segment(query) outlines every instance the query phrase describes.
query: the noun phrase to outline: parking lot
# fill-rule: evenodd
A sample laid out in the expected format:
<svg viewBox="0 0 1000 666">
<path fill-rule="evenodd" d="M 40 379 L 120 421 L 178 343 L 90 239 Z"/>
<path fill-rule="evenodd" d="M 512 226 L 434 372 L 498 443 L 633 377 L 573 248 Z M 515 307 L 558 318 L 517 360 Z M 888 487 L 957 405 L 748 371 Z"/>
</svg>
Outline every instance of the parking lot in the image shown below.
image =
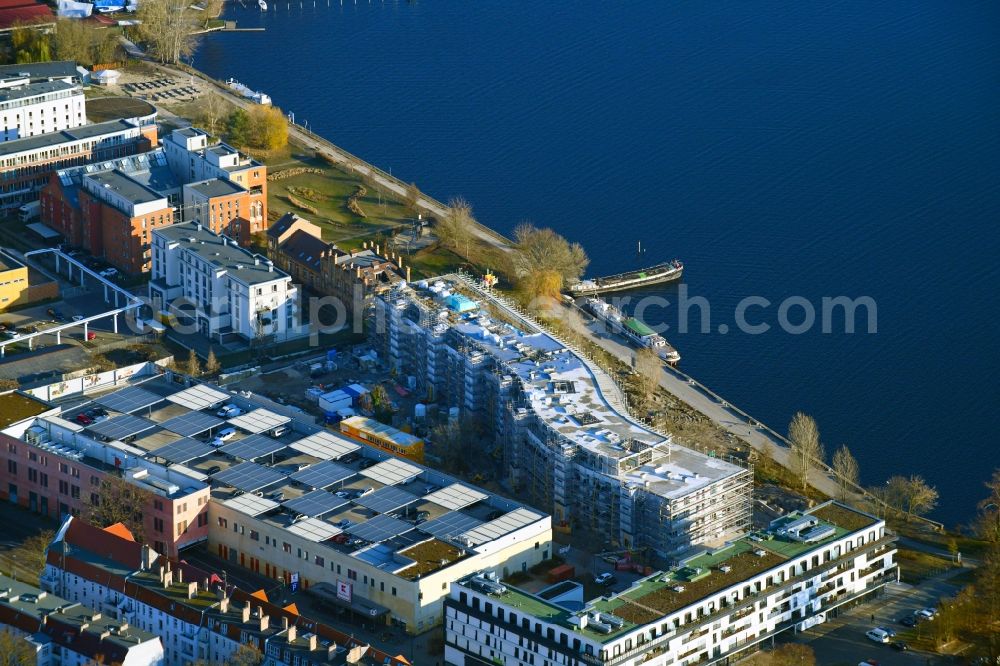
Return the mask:
<svg viewBox="0 0 1000 666">
<path fill-rule="evenodd" d="M 917 587 L 902 582 L 888 585 L 885 598 L 859 606 L 805 632 L 788 638 L 796 642 L 808 644 L 815 650 L 818 666 L 856 666 L 861 660 L 874 659 L 882 666 L 902 666 L 953 663 L 947 658 L 915 650 L 897 651 L 889 645 L 876 643 L 865 636 L 866 632 L 875 627 L 887 627 L 898 633 L 895 640 L 905 641 L 914 633 L 898 622 L 916 610 L 927 607 L 935 607 L 940 598 L 953 594 L 957 588 L 949 584 L 948 579 L 962 570 L 957 569 L 938 577 L 929 579 Z"/>
</svg>

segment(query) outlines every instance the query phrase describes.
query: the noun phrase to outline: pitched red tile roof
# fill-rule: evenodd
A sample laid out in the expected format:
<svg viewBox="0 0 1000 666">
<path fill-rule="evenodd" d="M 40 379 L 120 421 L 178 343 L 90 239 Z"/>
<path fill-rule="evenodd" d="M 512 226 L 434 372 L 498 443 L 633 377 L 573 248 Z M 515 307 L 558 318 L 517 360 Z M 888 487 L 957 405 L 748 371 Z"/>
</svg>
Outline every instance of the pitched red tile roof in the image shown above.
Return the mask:
<svg viewBox="0 0 1000 666">
<path fill-rule="evenodd" d="M 129 541 L 135 542 L 134 536 L 130 530 L 123 523 L 119 522 L 105 528 L 103 530 Z"/>
<path fill-rule="evenodd" d="M 140 568 L 142 560 L 142 545 L 134 541 L 130 532 L 122 526 L 129 537 L 124 536 L 115 524 L 107 529 L 102 529 L 77 518 L 67 518 L 70 522 L 63 538 L 69 544 L 100 555 L 133 569 Z"/>
<path fill-rule="evenodd" d="M 29 0 L 0 0 L 0 29 L 7 29 L 18 23 L 28 24 L 55 21 L 55 17 L 52 11 L 48 6 Z"/>
</svg>

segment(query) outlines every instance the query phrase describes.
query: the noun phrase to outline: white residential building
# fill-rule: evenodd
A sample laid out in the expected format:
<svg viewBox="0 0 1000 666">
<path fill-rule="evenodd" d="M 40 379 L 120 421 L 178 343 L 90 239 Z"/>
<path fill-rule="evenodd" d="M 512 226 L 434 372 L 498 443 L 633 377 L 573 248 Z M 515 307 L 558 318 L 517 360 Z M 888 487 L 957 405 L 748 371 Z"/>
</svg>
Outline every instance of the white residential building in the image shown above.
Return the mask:
<svg viewBox="0 0 1000 666">
<path fill-rule="evenodd" d="M 156 554 L 152 549 L 120 535 L 115 526 L 101 529 L 71 517 L 66 519 L 47 552 L 47 564 L 41 576 L 41 587 L 83 605 L 89 605 L 118 625 L 156 634 L 162 641 L 161 662 L 148 661 L 148 665 L 185 666 L 195 661 L 224 665 L 243 644 L 251 646 L 263 653 L 265 666 L 345 666 L 349 650 L 357 643 L 351 637 L 291 610 L 270 603 L 262 592 L 252 594 L 226 585 L 222 577 Z M 370 658 L 356 663 L 402 666 L 401 662 L 377 650 L 371 650 Z"/>
<path fill-rule="evenodd" d="M 35 666 L 85 666 L 96 663 L 111 663 L 123 666 L 161 666 L 164 662 L 164 648 L 158 635 L 105 615 L 91 607 L 55 595 L 26 583 L 0 574 L 0 629 L 5 629 L 27 642 L 35 656 Z"/>
<path fill-rule="evenodd" d="M 0 79 L 0 122 L 2 126 L 0 141 L 8 141 L 75 128 L 86 124 L 84 93 L 79 85 L 58 80 L 33 83 L 26 77 Z"/>
<path fill-rule="evenodd" d="M 197 223 L 183 223 L 152 230 L 152 273 L 149 289 L 150 298 L 163 311 L 179 308 L 178 312 L 195 320 L 200 333 L 212 337 L 235 334 L 247 339 L 266 337 L 278 341 L 299 337 L 309 332 L 299 319 L 298 290 L 288 274 L 275 268 L 270 260 L 240 247 L 230 238 L 218 235 Z"/>
<path fill-rule="evenodd" d="M 512 325 L 520 316 L 461 282 L 442 279 L 430 283 L 400 284 L 376 298 L 373 334 L 382 354 L 399 376 L 412 376 L 417 392 L 441 405 L 460 409 L 467 418 L 480 419 L 503 447 L 505 481 L 518 497 L 553 514 L 553 523 L 564 530 L 589 534 L 620 549 L 644 549 L 664 563 L 695 545 L 719 544 L 744 533 L 749 525 L 753 470 L 737 461 L 722 460 L 676 444 L 667 436 L 633 419 L 624 408 L 611 377 L 545 332 Z"/>
<path fill-rule="evenodd" d="M 884 521 L 831 501 L 804 514 L 793 514 L 772 522 L 770 529 L 688 558 L 670 571 L 660 572 L 638 581 L 625 591 L 572 608 L 549 600 L 545 590 L 536 596 L 507 585 L 485 571 L 453 585 L 445 610 L 446 637 L 445 663 L 454 666 L 476 666 L 499 663 L 508 666 L 655 666 L 727 663 L 754 650 L 783 631 L 801 631 L 837 615 L 840 610 L 880 596 L 883 587 L 897 578 L 894 541 L 886 532 Z"/>
</svg>

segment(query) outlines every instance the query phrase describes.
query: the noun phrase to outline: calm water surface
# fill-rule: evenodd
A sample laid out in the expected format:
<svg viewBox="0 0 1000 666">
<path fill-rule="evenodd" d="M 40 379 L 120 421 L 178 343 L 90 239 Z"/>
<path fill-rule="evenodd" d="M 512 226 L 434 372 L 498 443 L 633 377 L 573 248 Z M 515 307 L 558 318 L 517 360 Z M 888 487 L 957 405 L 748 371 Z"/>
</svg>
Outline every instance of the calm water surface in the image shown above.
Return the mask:
<svg viewBox="0 0 1000 666">
<path fill-rule="evenodd" d="M 478 2 L 464 1 L 288 3 L 271 0 L 268 14 L 232 5 L 228 13 L 243 26 L 265 26 L 266 33 L 212 34 L 194 57 L 196 66 L 219 78 L 235 77 L 263 91 L 321 134 L 438 197 L 465 196 L 485 223 L 507 232 L 523 219 L 550 226 L 585 245 L 593 274 L 635 267 L 637 241 L 647 248 L 644 263 L 680 256 L 690 292 L 712 303 L 711 332 L 665 333 L 684 355 L 683 368 L 757 417 L 782 431 L 796 409 L 816 416 L 829 451 L 846 442 L 859 458 L 865 483 L 879 483 L 892 473 L 921 474 L 940 489 L 943 501 L 934 516 L 949 523 L 963 521 L 984 492 L 982 484 L 1000 463 L 993 412 L 999 404 L 996 300 L 1000 172 L 1000 7 L 994 0 L 889 2 L 751 0 Z M 878 334 L 740 334 L 732 327 L 734 305 L 749 294 L 763 296 L 776 304 L 752 317 L 775 325 L 777 304 L 786 297 L 871 296 L 878 304 Z M 649 323 L 677 323 L 676 309 L 647 311 Z M 660 293 L 674 301 L 675 288 Z"/>
</svg>

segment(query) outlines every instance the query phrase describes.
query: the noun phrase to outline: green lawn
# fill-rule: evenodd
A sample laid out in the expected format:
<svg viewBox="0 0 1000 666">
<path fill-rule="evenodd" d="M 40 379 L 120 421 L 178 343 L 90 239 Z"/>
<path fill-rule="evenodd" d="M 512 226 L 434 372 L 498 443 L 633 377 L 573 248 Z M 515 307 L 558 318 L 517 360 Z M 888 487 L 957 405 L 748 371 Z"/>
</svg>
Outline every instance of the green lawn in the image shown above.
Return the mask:
<svg viewBox="0 0 1000 666">
<path fill-rule="evenodd" d="M 379 232 L 387 235 L 395 226 L 408 225 L 413 216 L 399 201 L 387 197 L 385 192 L 380 192 L 368 185 L 366 194 L 358 200 L 365 217 L 361 217 L 348 209 L 348 200 L 362 183 L 359 178 L 340 169 L 292 144 L 289 149 L 266 158 L 269 176 L 288 170 L 307 168 L 321 173 L 304 173 L 268 182 L 268 199 L 269 215 L 273 220 L 287 212 L 293 212 L 321 226 L 324 239 L 349 247 L 364 237 L 369 237 Z"/>
<path fill-rule="evenodd" d="M 897 552 L 896 559 L 899 565 L 901 581 L 911 584 L 917 584 L 930 577 L 955 566 L 950 560 L 926 553 L 900 548 Z"/>
</svg>

